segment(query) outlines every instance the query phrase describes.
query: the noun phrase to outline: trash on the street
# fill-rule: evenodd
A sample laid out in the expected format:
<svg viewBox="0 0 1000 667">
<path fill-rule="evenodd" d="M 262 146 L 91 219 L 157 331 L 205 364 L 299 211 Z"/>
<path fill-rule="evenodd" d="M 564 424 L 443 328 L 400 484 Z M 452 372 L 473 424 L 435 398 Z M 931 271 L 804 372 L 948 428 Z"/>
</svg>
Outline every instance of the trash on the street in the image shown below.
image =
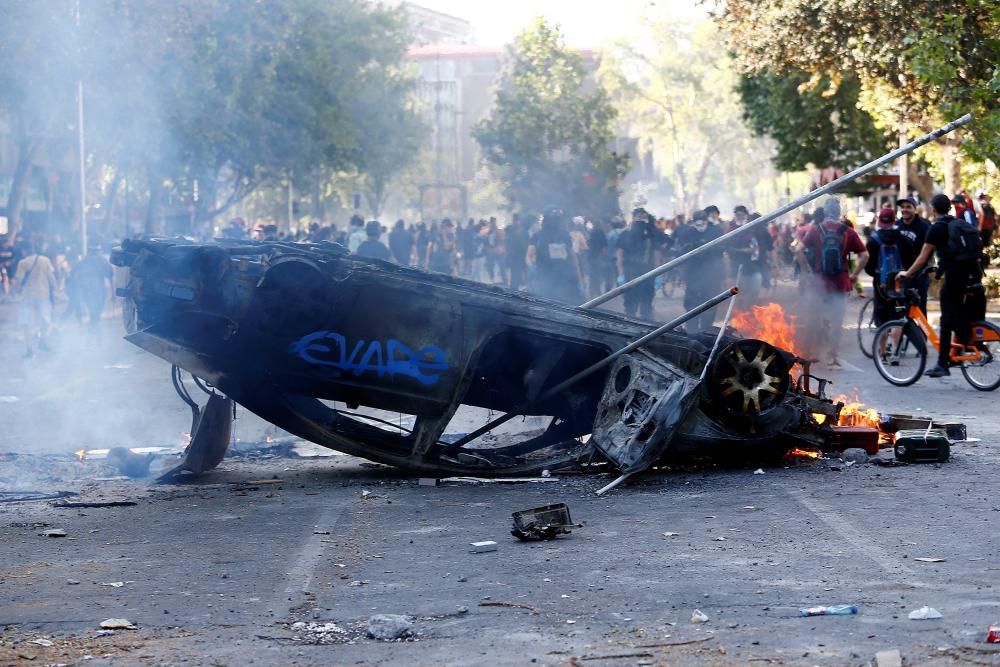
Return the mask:
<svg viewBox="0 0 1000 667">
<path fill-rule="evenodd" d="M 487 541 L 474 542 L 470 544 L 470 553 L 481 553 L 497 551 L 498 547 L 497 542 L 491 540 Z"/>
<path fill-rule="evenodd" d="M 877 652 L 875 657 L 876 667 L 902 667 L 902 657 L 899 650 L 894 649 Z"/>
<path fill-rule="evenodd" d="M 945 562 L 945 558 L 931 557 L 917 557 L 912 559 L 919 562 L 930 563 L 936 563 Z"/>
<path fill-rule="evenodd" d="M 136 626 L 128 620 L 123 618 L 109 618 L 100 623 L 101 628 L 106 630 L 129 629 L 136 629 Z"/>
<path fill-rule="evenodd" d="M 897 459 L 910 463 L 942 463 L 948 461 L 950 454 L 950 443 L 944 431 L 933 429 L 929 430 L 902 430 L 897 432 L 894 448 L 894 452 Z"/>
<path fill-rule="evenodd" d="M 51 537 L 67 537 L 67 532 L 63 529 L 48 529 L 39 533 L 40 536 Z"/>
<path fill-rule="evenodd" d="M 103 583 L 100 585 L 109 587 L 118 588 L 125 586 L 125 582 L 119 581 L 117 582 L 111 582 Z"/>
<path fill-rule="evenodd" d="M 832 615 L 854 615 L 859 613 L 859 608 L 855 605 L 835 605 L 831 606 L 820 606 L 808 608 L 803 608 L 799 610 L 799 615 L 805 617 Z"/>
<path fill-rule="evenodd" d="M 932 607 L 925 606 L 918 609 L 911 611 L 907 617 L 911 620 L 924 620 L 939 619 L 943 617 L 941 613 Z"/>
<path fill-rule="evenodd" d="M 697 624 L 701 623 L 705 623 L 710 620 L 708 616 L 700 610 L 696 609 L 692 612 L 691 619 L 691 623 Z"/>
<path fill-rule="evenodd" d="M 393 614 L 378 614 L 369 618 L 367 625 L 367 634 L 371 637 L 375 639 L 391 641 L 405 637 L 411 634 L 412 621 L 406 616 Z"/>
<path fill-rule="evenodd" d="M 765 473 L 765 471 L 761 468 L 757 468 L 759 469 L 754 470 L 753 474 L 756 475 L 764 475 Z"/>
<path fill-rule="evenodd" d="M 572 522 L 568 506 L 563 502 L 512 513 L 513 523 L 511 534 L 521 540 L 546 540 L 553 539 L 559 535 L 570 533 L 569 527 L 579 527 Z"/>
<path fill-rule="evenodd" d="M 1000 643 L 1000 625 L 991 625 L 988 629 L 986 640 L 987 643 Z"/>
<path fill-rule="evenodd" d="M 672 537 L 680 535 L 678 534 L 680 533 L 667 531 L 663 533 L 663 536 L 668 537 Z"/>
<path fill-rule="evenodd" d="M 54 645 L 54 642 L 48 639 L 42 638 L 38 639 L 32 640 L 28 643 L 30 643 L 45 647 L 50 647 Z"/>
</svg>

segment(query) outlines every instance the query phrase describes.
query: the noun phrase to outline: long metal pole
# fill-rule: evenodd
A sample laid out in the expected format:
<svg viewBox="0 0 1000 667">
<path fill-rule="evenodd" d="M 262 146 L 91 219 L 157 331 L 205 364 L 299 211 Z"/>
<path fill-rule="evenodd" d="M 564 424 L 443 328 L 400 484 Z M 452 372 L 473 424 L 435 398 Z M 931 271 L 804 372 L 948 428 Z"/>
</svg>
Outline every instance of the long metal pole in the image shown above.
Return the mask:
<svg viewBox="0 0 1000 667">
<path fill-rule="evenodd" d="M 738 294 L 738 288 L 733 286 L 690 311 L 655 329 L 549 389 L 536 398 L 493 420 L 451 444 L 446 448 L 450 451 L 454 451 L 496 427 L 523 413 L 530 406 L 550 399 L 581 380 L 606 367 L 623 355 L 627 354 L 645 345 L 656 338 L 665 334 L 693 318 Z"/>
<path fill-rule="evenodd" d="M 79 190 L 81 254 L 86 256 L 88 249 L 88 233 L 86 211 L 85 147 L 84 122 L 83 81 L 82 83 L 82 72 L 77 82 L 77 118 L 78 140 L 79 182 Z M 78 0 L 75 3 L 75 19 L 77 31 L 77 47 L 80 48 L 81 33 L 80 22 L 81 24 L 80 4 Z"/>
<path fill-rule="evenodd" d="M 629 289 L 664 273 L 729 241 L 733 236 L 755 227 L 763 225 L 856 179 L 861 176 L 914 150 L 972 121 L 972 114 L 966 114 L 960 118 L 851 172 L 781 207 L 772 213 L 747 223 L 736 229 L 613 289 L 581 305 L 585 309 L 593 308 L 618 296 Z"/>
</svg>

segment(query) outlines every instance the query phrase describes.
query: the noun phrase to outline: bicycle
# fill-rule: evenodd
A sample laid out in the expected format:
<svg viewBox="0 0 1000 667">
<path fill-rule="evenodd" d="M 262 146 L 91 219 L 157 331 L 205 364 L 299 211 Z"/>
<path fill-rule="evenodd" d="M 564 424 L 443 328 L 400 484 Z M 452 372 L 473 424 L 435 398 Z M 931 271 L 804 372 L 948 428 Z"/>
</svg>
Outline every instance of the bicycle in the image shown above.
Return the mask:
<svg viewBox="0 0 1000 667">
<path fill-rule="evenodd" d="M 936 331 L 931 327 L 919 305 L 920 299 L 917 289 L 907 288 L 901 293 L 891 294 L 901 302 L 896 309 L 903 313 L 903 318 L 884 323 L 876 330 L 871 350 L 876 369 L 885 380 L 896 386 L 908 386 L 914 384 L 921 376 L 926 366 L 929 342 L 935 351 L 939 351 L 940 341 Z M 950 359 L 953 365 L 957 365 L 967 382 L 978 391 L 992 391 L 1000 387 L 1000 327 L 986 321 L 978 321 L 972 324 L 972 339 L 967 346 L 954 341 L 951 346 Z"/>
<path fill-rule="evenodd" d="M 878 326 L 876 322 L 875 303 L 875 298 L 872 297 L 867 299 L 862 307 L 858 317 L 857 336 L 859 346 L 863 355 L 868 358 L 872 358 L 872 345 Z"/>
</svg>

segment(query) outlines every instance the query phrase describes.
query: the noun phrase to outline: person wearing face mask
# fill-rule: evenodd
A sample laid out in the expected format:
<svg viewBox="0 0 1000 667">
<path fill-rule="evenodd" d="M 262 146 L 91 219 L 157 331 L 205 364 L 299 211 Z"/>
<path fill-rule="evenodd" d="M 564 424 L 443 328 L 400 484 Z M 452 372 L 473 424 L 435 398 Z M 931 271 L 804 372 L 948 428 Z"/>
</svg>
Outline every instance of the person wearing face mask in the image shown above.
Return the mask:
<svg viewBox="0 0 1000 667">
<path fill-rule="evenodd" d="M 723 266 L 722 250 L 710 252 L 691 262 L 684 264 L 677 270 L 681 271 L 685 286 L 683 304 L 685 310 L 691 310 L 719 293 Z M 683 255 L 721 236 L 722 232 L 718 224 L 711 223 L 707 209 L 694 212 L 691 224 L 679 226 L 675 233 L 675 241 L 679 254 Z M 692 320 L 686 326 L 687 332 L 696 333 L 710 328 L 714 321 L 714 309 L 705 312 Z"/>
<path fill-rule="evenodd" d="M 632 214 L 632 223 L 627 231 L 622 232 L 617 241 L 616 262 L 619 284 L 637 278 L 663 263 L 665 250 L 669 249 L 670 237 L 659 231 L 651 224 L 651 216 L 642 208 L 635 208 Z M 648 280 L 627 290 L 624 295 L 624 303 L 625 314 L 630 317 L 638 316 L 643 319 L 653 320 L 653 301 L 655 294 L 654 281 Z"/>
<path fill-rule="evenodd" d="M 729 276 L 733 280 L 740 275 L 741 303 L 747 305 L 756 303 L 763 284 L 763 270 L 766 254 L 772 241 L 766 229 L 756 228 L 735 235 L 728 245 L 726 252 L 729 258 Z M 726 231 L 731 232 L 741 228 L 751 219 L 747 206 L 739 205 L 734 208 L 734 219 L 730 222 Z"/>
</svg>

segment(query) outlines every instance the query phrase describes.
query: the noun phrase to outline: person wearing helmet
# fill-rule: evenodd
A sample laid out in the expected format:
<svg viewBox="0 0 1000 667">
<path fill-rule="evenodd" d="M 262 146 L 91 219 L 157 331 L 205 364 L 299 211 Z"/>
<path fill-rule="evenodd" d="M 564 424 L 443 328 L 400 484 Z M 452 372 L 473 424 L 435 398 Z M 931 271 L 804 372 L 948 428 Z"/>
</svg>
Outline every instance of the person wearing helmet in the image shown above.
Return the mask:
<svg viewBox="0 0 1000 667">
<path fill-rule="evenodd" d="M 575 252 L 564 212 L 557 208 L 550 208 L 544 213 L 541 229 L 532 237 L 526 252 L 526 264 L 534 269 L 534 277 L 531 291 L 541 296 L 566 303 L 577 305 L 582 301 L 582 277 L 578 257 Z"/>
</svg>

